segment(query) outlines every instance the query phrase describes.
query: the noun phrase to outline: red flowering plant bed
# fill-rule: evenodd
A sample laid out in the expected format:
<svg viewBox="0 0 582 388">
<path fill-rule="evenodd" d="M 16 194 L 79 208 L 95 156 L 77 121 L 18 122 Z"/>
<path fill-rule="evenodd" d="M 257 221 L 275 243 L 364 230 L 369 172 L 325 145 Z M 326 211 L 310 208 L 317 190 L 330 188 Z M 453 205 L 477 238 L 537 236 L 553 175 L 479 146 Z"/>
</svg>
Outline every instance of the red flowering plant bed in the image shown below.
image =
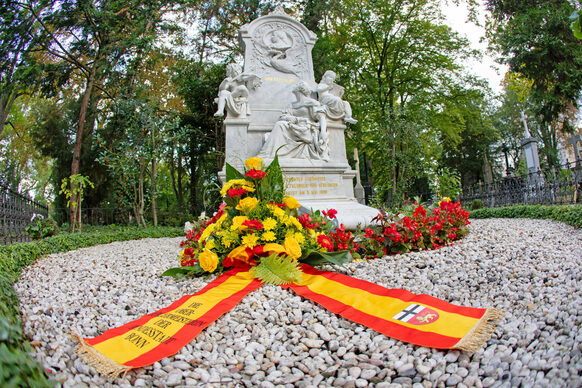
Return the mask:
<svg viewBox="0 0 582 388">
<path fill-rule="evenodd" d="M 468 233 L 467 225 L 471 224 L 468 219 L 469 213 L 462 208 L 459 202 L 453 202 L 446 199 L 439 202 L 438 206 L 427 210 L 421 205 L 416 205 L 412 214 L 408 215 L 398 213 L 390 216 L 383 212 L 374 219 L 377 225 L 365 229 L 359 250 L 367 257 L 377 257 L 428 249 L 437 249 L 463 237 Z"/>
</svg>

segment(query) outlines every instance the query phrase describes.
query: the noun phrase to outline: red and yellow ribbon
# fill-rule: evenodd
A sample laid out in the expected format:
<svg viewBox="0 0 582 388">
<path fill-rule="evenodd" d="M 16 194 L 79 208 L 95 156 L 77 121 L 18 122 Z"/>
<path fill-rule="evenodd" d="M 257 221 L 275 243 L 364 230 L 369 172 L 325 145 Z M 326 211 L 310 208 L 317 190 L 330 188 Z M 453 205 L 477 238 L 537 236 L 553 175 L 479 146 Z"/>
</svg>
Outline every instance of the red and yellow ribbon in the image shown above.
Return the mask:
<svg viewBox="0 0 582 388">
<path fill-rule="evenodd" d="M 502 312 L 496 309 L 485 309 L 457 306 L 427 295 L 416 295 L 402 289 L 390 289 L 365 281 L 337 273 L 319 271 L 304 264 L 302 284 L 291 284 L 287 286 L 303 297 L 315 301 L 327 309 L 348 319 L 366 326 L 393 338 L 423 346 L 447 349 L 451 348 L 474 351 L 482 347 L 489 338 L 495 326 L 494 321 L 501 318 Z M 78 351 L 88 364 L 95 367 L 99 372 L 111 378 L 131 369 L 148 365 L 176 353 L 199 334 L 205 328 L 235 306 L 244 296 L 263 285 L 246 269 L 236 268 L 225 273 L 194 295 L 187 295 L 165 308 L 124 325 L 107 331 L 98 337 L 87 339 L 78 338 L 80 343 Z"/>
</svg>

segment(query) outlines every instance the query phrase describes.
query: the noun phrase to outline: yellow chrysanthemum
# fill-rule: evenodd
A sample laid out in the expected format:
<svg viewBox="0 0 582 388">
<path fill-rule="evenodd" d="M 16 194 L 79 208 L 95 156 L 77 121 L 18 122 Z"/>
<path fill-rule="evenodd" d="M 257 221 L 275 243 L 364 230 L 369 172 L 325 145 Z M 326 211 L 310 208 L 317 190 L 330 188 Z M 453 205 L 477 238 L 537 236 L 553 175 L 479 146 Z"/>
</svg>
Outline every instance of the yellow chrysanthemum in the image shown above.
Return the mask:
<svg viewBox="0 0 582 388">
<path fill-rule="evenodd" d="M 300 258 L 302 253 L 300 245 L 294 237 L 287 237 L 284 242 L 284 246 L 286 251 L 288 255 L 296 259 Z"/>
<path fill-rule="evenodd" d="M 296 209 L 300 207 L 301 206 L 297 200 L 295 198 L 291 197 L 285 197 L 284 199 L 283 197 L 283 202 L 288 208 L 292 209 Z"/>
<path fill-rule="evenodd" d="M 272 212 L 271 213 L 279 218 L 285 215 L 285 211 L 275 205 L 267 205 L 268 209 Z"/>
<path fill-rule="evenodd" d="M 211 224 L 207 226 L 202 233 L 198 241 L 200 243 L 201 243 L 207 239 L 212 233 L 214 230 L 216 226 L 216 224 Z"/>
<path fill-rule="evenodd" d="M 290 215 L 289 219 L 292 225 L 295 226 L 296 229 L 300 231 L 303 230 L 303 227 L 299 221 L 295 217 L 291 216 Z"/>
<path fill-rule="evenodd" d="M 208 272 L 211 272 L 215 270 L 217 266 L 218 262 L 218 256 L 213 252 L 207 249 L 204 249 L 202 253 L 200 254 L 198 258 L 200 265 L 200 267 L 204 270 Z"/>
<path fill-rule="evenodd" d="M 274 229 L 276 227 L 277 223 L 278 222 L 274 219 L 269 217 L 270 218 L 266 218 L 263 222 L 263 228 L 265 231 L 269 231 Z"/>
<path fill-rule="evenodd" d="M 303 244 L 305 242 L 305 238 L 303 234 L 299 232 L 296 232 L 293 236 L 295 239 L 299 244 Z"/>
<path fill-rule="evenodd" d="M 221 225 L 228 216 L 229 215 L 225 212 L 215 223 L 217 228 L 220 228 Z"/>
<path fill-rule="evenodd" d="M 257 235 L 253 234 L 248 234 L 244 236 L 243 236 L 241 241 L 243 246 L 253 249 L 257 244 L 259 239 Z"/>
<path fill-rule="evenodd" d="M 238 206 L 237 204 L 236 209 L 243 212 L 244 213 L 251 211 L 256 208 L 259 202 L 260 201 L 256 198 L 252 197 L 247 197 L 239 201 Z"/>
<path fill-rule="evenodd" d="M 263 167 L 263 161 L 261 158 L 257 157 L 251 157 L 245 161 L 245 166 L 246 166 L 248 170 L 254 169 L 255 170 L 261 170 Z"/>
<path fill-rule="evenodd" d="M 209 239 L 206 244 L 205 247 L 205 249 L 211 250 L 215 248 L 216 248 L 215 240 L 213 239 Z"/>
<path fill-rule="evenodd" d="M 234 242 L 235 241 L 227 237 L 223 237 L 221 241 L 222 245 L 226 248 L 230 248 L 230 247 Z"/>
<path fill-rule="evenodd" d="M 244 231 L 248 229 L 248 227 L 242 224 L 249 219 L 245 216 L 236 216 L 233 218 L 233 222 L 231 226 L 231 230 L 235 230 L 239 232 Z"/>
<path fill-rule="evenodd" d="M 276 236 L 274 232 L 272 231 L 267 231 L 262 234 L 261 239 L 266 242 L 268 242 L 276 240 Z"/>
</svg>

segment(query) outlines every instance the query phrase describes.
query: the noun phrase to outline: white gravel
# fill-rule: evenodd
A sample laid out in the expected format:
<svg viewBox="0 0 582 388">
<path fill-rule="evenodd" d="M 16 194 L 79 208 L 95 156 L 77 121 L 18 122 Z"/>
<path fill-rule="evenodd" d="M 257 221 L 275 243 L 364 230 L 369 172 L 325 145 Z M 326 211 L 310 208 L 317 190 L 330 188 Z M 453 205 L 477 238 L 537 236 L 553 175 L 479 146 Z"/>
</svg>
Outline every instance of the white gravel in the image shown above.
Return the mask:
<svg viewBox="0 0 582 388">
<path fill-rule="evenodd" d="M 578 387 L 582 386 L 582 232 L 564 224 L 543 220 L 513 219 L 472 220 L 471 233 L 456 245 L 437 250 L 408 254 L 348 265 L 348 274 L 392 288 L 403 288 L 415 293 L 426 293 L 452 303 L 477 307 L 498 307 L 507 311 L 488 344 L 475 354 L 456 351 L 440 351 L 400 342 L 337 316 L 313 303 L 279 287 L 265 286 L 244 298 L 240 304 L 209 327 L 177 354 L 147 367 L 132 371 L 111 383 L 84 364 L 74 352 L 75 343 L 67 334 L 72 331 L 88 338 L 164 307 L 185 294 L 191 294 L 202 288 L 210 279 L 176 279 L 159 276 L 165 269 L 176 265 L 180 238 L 152 239 L 114 243 L 44 257 L 25 271 L 15 287 L 20 299 L 25 331 L 35 347 L 35 356 L 51 373 L 51 377 L 65 387 L 206 386 L 310 387 L 315 386 L 374 387 Z"/>
</svg>

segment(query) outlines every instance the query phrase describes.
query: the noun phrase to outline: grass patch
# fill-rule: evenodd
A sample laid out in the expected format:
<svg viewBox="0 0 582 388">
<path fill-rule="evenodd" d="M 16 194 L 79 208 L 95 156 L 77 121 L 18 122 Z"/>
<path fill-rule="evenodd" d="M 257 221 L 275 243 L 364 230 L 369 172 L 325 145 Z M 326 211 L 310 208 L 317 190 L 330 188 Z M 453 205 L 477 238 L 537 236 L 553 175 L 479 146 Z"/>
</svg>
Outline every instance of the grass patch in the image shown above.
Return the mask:
<svg viewBox="0 0 582 388">
<path fill-rule="evenodd" d="M 520 218 L 543 219 L 548 219 L 563 222 L 576 228 L 582 227 L 582 205 L 518 205 L 514 206 L 495 208 L 482 208 L 471 211 L 470 218 L 476 219 L 491 218 Z"/>
<path fill-rule="evenodd" d="M 53 382 L 49 381 L 43 368 L 31 355 L 31 348 L 23 333 L 17 295 L 13 288 L 23 269 L 43 256 L 116 241 L 125 241 L 146 238 L 177 237 L 184 235 L 183 229 L 174 227 L 155 227 L 144 228 L 121 226 L 108 226 L 106 227 L 93 227 L 82 233 L 63 233 L 37 241 L 26 243 L 18 243 L 0 247 L 0 387 L 49 387 L 54 386 Z"/>
</svg>

